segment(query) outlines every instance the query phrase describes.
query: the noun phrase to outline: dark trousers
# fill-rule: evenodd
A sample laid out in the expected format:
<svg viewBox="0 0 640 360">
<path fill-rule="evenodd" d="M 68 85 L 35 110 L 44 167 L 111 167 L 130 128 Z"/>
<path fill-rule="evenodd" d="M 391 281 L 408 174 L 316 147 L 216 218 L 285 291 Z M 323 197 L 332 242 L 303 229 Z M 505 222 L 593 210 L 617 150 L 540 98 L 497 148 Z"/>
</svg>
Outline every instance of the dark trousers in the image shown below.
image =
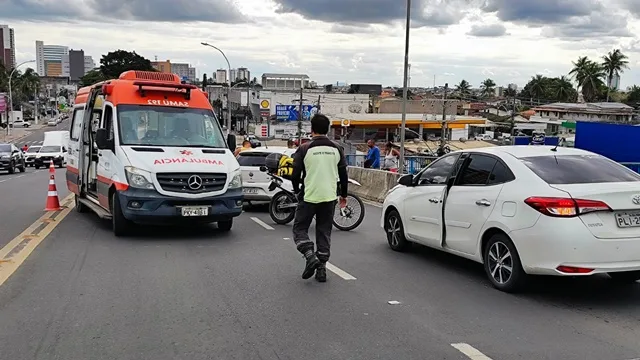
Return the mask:
<svg viewBox="0 0 640 360">
<path fill-rule="evenodd" d="M 321 262 L 325 263 L 329 260 L 330 254 L 331 234 L 336 201 L 317 203 L 310 203 L 302 201 L 298 204 L 293 225 L 293 237 L 298 251 L 304 255 L 309 251 L 314 251 L 314 243 L 311 241 L 308 232 L 311 223 L 315 215 L 316 223 L 316 243 L 315 245 L 316 255 Z"/>
</svg>

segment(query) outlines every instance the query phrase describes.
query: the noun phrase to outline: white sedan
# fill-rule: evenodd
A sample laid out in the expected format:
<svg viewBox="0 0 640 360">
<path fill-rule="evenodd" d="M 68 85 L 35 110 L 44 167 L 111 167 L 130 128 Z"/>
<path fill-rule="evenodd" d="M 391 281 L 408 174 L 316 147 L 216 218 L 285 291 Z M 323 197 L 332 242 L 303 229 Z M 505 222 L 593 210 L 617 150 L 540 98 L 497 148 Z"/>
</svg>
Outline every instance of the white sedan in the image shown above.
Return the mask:
<svg viewBox="0 0 640 360">
<path fill-rule="evenodd" d="M 381 223 L 386 232 L 389 245 L 393 250 L 404 251 L 413 242 L 418 243 L 483 263 L 489 279 L 496 288 L 510 292 L 520 289 L 529 275 L 584 276 L 606 272 L 615 281 L 632 283 L 640 279 L 640 175 L 625 167 L 602 156 L 579 149 L 543 146 L 504 146 L 452 152 L 436 160 L 418 174 L 401 176 L 398 185 L 388 192 L 384 202 Z"/>
<path fill-rule="evenodd" d="M 260 167 L 265 165 L 265 160 L 267 156 L 273 153 L 285 154 L 291 157 L 296 149 L 290 149 L 286 147 L 261 147 L 240 152 L 237 158 L 242 172 L 243 188 L 243 193 L 245 201 L 270 201 L 272 196 L 280 190 L 269 190 L 270 178 L 267 174 L 260 171 Z M 290 187 L 290 185 L 287 181 L 283 186 Z"/>
</svg>

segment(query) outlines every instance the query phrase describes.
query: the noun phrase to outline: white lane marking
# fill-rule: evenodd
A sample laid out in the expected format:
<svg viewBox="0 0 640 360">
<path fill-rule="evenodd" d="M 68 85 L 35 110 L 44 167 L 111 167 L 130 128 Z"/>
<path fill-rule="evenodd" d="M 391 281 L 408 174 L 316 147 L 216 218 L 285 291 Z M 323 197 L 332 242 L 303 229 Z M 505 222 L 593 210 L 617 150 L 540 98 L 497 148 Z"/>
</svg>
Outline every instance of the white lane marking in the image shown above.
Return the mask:
<svg viewBox="0 0 640 360">
<path fill-rule="evenodd" d="M 482 353 L 481 352 L 470 345 L 465 343 L 456 343 L 450 345 L 455 348 L 471 359 L 474 360 L 492 360 L 492 359 Z"/>
<path fill-rule="evenodd" d="M 345 280 L 356 280 L 356 278 L 350 274 L 341 269 L 334 265 L 328 262 L 327 261 L 326 267 L 327 269 L 335 274 Z"/>
<path fill-rule="evenodd" d="M 256 217 L 251 217 L 251 221 L 252 219 L 253 221 L 267 230 L 273 230 L 275 229 L 258 218 Z"/>
</svg>

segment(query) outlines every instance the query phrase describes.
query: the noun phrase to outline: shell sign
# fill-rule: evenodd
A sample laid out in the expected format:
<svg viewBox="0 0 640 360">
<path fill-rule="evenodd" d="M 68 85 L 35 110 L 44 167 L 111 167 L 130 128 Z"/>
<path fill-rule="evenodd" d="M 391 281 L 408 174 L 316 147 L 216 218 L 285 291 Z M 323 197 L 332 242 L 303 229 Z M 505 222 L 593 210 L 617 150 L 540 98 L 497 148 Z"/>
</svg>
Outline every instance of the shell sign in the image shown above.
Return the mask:
<svg viewBox="0 0 640 360">
<path fill-rule="evenodd" d="M 269 109 L 270 107 L 270 103 L 269 101 L 265 99 L 260 102 L 261 109 Z"/>
</svg>

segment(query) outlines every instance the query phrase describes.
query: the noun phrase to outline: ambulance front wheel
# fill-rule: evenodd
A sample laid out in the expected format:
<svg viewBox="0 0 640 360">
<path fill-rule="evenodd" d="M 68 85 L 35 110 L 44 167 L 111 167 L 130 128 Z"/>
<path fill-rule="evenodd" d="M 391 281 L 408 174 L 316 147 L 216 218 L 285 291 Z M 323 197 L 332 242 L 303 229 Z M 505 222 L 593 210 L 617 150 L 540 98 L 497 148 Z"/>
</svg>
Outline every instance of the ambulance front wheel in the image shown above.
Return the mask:
<svg viewBox="0 0 640 360">
<path fill-rule="evenodd" d="M 217 226 L 220 231 L 222 231 L 227 232 L 231 230 L 233 225 L 233 219 L 227 219 L 229 220 L 219 221 L 217 222 Z"/>
<path fill-rule="evenodd" d="M 115 236 L 118 237 L 127 235 L 129 233 L 131 226 L 131 222 L 125 218 L 123 214 L 122 209 L 119 198 L 116 192 L 114 191 L 111 196 L 111 200 L 112 226 L 113 231 Z"/>
</svg>

